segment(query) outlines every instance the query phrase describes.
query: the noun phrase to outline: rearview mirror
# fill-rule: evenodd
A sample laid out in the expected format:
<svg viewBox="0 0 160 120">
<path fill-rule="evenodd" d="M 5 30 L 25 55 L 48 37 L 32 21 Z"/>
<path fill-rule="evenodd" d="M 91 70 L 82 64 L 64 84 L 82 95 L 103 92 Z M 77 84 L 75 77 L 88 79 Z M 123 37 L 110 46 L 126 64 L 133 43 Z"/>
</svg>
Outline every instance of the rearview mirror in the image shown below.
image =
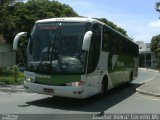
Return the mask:
<svg viewBox="0 0 160 120">
<path fill-rule="evenodd" d="M 92 33 L 93 35 L 92 31 L 87 31 L 84 36 L 83 41 L 82 50 L 87 50 L 88 51 L 90 47 L 91 37 L 92 39 Z"/>
<path fill-rule="evenodd" d="M 21 32 L 17 34 L 14 39 L 13 44 L 13 50 L 17 50 L 18 48 L 18 42 L 21 37 L 24 36 L 24 37 L 27 36 L 27 32 Z"/>
</svg>

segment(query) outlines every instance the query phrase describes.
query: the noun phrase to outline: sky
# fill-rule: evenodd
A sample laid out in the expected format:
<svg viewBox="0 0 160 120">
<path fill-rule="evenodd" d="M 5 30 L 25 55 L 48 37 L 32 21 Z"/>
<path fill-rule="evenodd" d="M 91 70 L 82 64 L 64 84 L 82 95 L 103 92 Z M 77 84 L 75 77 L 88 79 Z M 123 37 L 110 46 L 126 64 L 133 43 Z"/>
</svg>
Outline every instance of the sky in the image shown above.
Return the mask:
<svg viewBox="0 0 160 120">
<path fill-rule="evenodd" d="M 148 44 L 151 40 L 153 36 L 160 34 L 160 18 L 159 20 L 160 14 L 155 9 L 155 3 L 159 0 L 56 0 L 62 3 L 67 4 L 73 8 L 78 14 L 82 16 L 95 18 L 96 17 L 101 18 L 105 18 L 114 23 L 118 26 L 126 30 L 129 37 L 134 38 L 134 41 L 143 41 Z"/>
<path fill-rule="evenodd" d="M 105 18 L 114 23 L 118 26 L 122 28 L 127 31 L 127 34 L 136 41 L 143 41 L 146 43 L 150 43 L 151 40 L 153 36 L 160 34 L 160 13 L 158 13 L 155 9 L 155 3 L 160 0 L 55 0 L 60 2 L 61 3 L 67 4 L 70 6 L 81 16 L 89 17 L 94 18 Z M 19 1 L 26 1 L 24 0 L 16 0 Z"/>
</svg>

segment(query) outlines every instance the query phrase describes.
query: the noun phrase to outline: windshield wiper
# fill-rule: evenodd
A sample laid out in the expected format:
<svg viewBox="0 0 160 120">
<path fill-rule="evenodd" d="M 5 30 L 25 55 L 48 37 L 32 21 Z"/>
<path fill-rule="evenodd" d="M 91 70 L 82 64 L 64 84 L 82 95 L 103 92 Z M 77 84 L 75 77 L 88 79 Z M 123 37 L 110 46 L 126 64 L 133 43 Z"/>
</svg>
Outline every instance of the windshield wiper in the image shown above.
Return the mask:
<svg viewBox="0 0 160 120">
<path fill-rule="evenodd" d="M 42 57 L 41 58 L 38 66 L 41 66 L 47 57 L 47 61 L 49 61 L 50 49 L 49 51 L 50 47 L 50 41 L 49 43 L 49 47 L 44 51 L 44 54 L 42 51 Z M 45 51 L 47 51 L 47 55 L 45 52 Z M 49 62 L 48 64 L 50 65 Z M 47 49 L 48 49 L 49 50 L 47 50 Z"/>
<path fill-rule="evenodd" d="M 56 41 L 58 37 L 59 29 L 60 24 L 58 24 L 57 30 L 56 30 L 54 39 L 53 39 L 52 43 L 52 47 L 51 56 L 50 64 L 52 67 L 52 63 L 53 55 L 54 53 L 54 56 L 57 61 L 58 65 L 60 69 L 60 70 L 64 71 L 64 68 L 60 57 L 58 51 L 57 46 L 55 42 Z"/>
<path fill-rule="evenodd" d="M 53 47 L 52 50 L 51 54 L 52 52 L 51 56 L 50 65 L 52 65 L 52 64 L 53 54 L 54 56 L 54 57 L 57 61 L 58 65 L 60 69 L 60 70 L 64 71 L 64 69 L 62 61 L 59 55 L 58 50 L 57 50 L 55 45 L 51 46 Z"/>
</svg>

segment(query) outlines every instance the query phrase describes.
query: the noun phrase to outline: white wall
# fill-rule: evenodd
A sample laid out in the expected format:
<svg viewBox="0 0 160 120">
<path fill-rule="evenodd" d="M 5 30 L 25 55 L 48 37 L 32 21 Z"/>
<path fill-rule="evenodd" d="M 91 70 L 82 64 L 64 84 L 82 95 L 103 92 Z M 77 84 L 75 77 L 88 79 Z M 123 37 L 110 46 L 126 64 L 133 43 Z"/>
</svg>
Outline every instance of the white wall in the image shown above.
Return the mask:
<svg viewBox="0 0 160 120">
<path fill-rule="evenodd" d="M 140 52 L 151 51 L 150 48 L 150 43 L 145 43 L 142 41 L 135 41 L 135 43 L 139 45 L 139 50 Z"/>
<path fill-rule="evenodd" d="M 16 61 L 16 53 L 14 52 L 0 52 L 0 67 L 3 67 L 1 66 L 6 67 L 10 67 L 14 65 L 15 65 Z"/>
<path fill-rule="evenodd" d="M 11 51 L 13 50 L 12 49 L 11 45 L 10 45 L 6 43 L 1 43 L 0 46 L 0 67 L 3 67 L 1 66 L 6 67 L 10 67 L 14 65 L 15 65 L 16 61 L 16 53 Z"/>
<path fill-rule="evenodd" d="M 140 54 L 144 54 L 144 57 L 146 53 L 147 55 L 147 53 L 151 54 L 151 61 L 150 59 L 151 63 L 151 66 L 149 67 L 154 68 L 158 67 L 157 66 L 156 59 L 154 53 L 152 53 L 150 48 L 150 46 L 151 48 L 150 43 L 145 43 L 142 41 L 135 41 L 135 43 L 139 45 L 139 52 Z M 144 67 L 146 67 L 146 63 L 145 62 L 147 61 L 145 57 L 144 64 Z"/>
<path fill-rule="evenodd" d="M 12 51 L 11 47 L 12 46 L 6 43 L 4 43 L 2 44 L 1 42 L 0 47 L 0 52 L 5 52 Z"/>
</svg>

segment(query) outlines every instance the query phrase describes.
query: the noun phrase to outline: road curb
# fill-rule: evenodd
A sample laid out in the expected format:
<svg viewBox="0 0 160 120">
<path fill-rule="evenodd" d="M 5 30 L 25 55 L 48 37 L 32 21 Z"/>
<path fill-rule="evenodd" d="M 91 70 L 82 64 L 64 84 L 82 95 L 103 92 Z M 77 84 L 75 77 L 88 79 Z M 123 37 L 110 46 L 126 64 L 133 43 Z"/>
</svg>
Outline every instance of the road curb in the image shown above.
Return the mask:
<svg viewBox="0 0 160 120">
<path fill-rule="evenodd" d="M 160 70 L 153 69 L 147 68 L 149 69 L 145 68 L 137 68 L 140 70 L 146 70 L 150 72 L 153 72 L 160 73 Z"/>
<path fill-rule="evenodd" d="M 136 91 L 143 94 L 148 95 L 155 96 L 156 97 L 160 97 L 160 94 L 149 92 L 142 90 L 138 88 L 136 88 Z"/>
</svg>

